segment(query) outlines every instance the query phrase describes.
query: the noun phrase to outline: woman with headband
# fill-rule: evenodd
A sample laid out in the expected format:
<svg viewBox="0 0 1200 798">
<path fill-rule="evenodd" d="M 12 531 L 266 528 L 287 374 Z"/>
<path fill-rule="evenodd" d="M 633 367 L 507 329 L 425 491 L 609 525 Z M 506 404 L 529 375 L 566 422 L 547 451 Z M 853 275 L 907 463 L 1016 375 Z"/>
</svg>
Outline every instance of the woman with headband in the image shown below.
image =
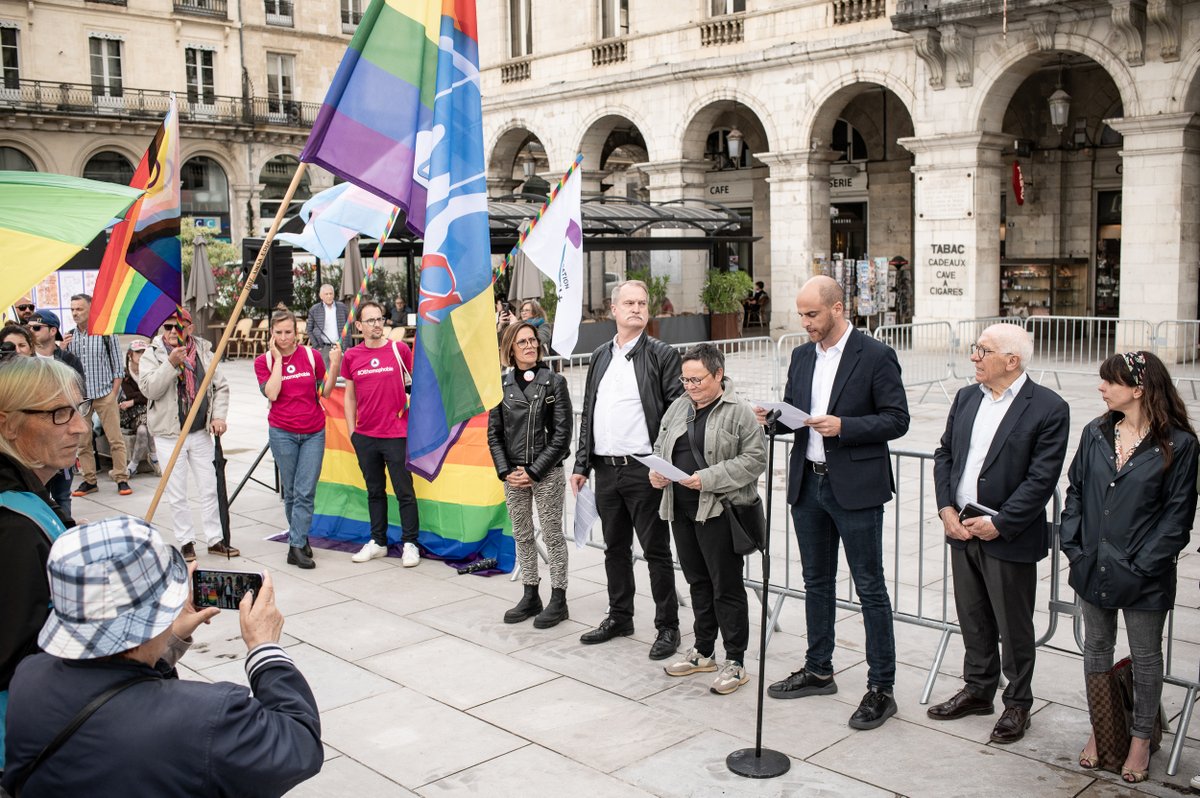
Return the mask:
<svg viewBox="0 0 1200 798">
<path fill-rule="evenodd" d="M 1162 635 L 1165 619 L 1176 598 L 1176 557 L 1188 542 L 1195 512 L 1198 444 L 1183 402 L 1161 360 L 1148 351 L 1114 355 L 1101 364 L 1099 391 L 1108 411 L 1087 425 L 1069 472 L 1069 486 L 1061 523 L 1061 548 L 1070 561 L 1069 583 L 1081 599 L 1085 629 L 1084 668 L 1093 732 L 1078 759 L 1082 768 L 1120 769 L 1124 782 L 1139 783 L 1148 777 L 1154 727 L 1159 710 L 1163 681 Z M 1123 611 L 1132 662 L 1134 708 L 1127 756 L 1122 738 L 1114 751 L 1097 734 L 1113 705 L 1110 672 L 1113 665 L 1118 610 Z"/>
</svg>

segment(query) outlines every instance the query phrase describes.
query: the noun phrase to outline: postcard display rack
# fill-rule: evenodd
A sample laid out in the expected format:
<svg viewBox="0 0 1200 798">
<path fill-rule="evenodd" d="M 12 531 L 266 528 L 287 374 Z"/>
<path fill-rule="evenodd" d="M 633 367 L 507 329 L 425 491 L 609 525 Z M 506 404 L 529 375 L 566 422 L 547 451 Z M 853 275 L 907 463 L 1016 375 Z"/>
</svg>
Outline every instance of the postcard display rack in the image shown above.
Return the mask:
<svg viewBox="0 0 1200 798">
<path fill-rule="evenodd" d="M 906 264 L 900 268 L 891 264 L 886 257 L 858 260 L 843 259 L 835 256 L 831 262 L 820 258 L 814 260 L 813 273 L 832 277 L 842 288 L 846 315 L 868 329 L 880 326 L 906 322 L 911 314 L 911 280 Z"/>
<path fill-rule="evenodd" d="M 1031 316 L 1087 316 L 1085 298 L 1087 266 L 1087 259 L 1060 260 L 1042 259 L 1028 259 L 1019 261 L 1002 261 L 1000 271 L 1000 311 L 1002 316 L 1024 318 Z"/>
</svg>

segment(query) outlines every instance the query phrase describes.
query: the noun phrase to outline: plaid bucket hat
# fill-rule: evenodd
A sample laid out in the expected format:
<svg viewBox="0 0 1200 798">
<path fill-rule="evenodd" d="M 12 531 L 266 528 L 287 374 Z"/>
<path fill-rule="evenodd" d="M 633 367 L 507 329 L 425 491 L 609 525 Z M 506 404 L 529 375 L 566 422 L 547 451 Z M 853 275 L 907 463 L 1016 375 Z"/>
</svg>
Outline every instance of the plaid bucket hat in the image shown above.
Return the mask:
<svg viewBox="0 0 1200 798">
<path fill-rule="evenodd" d="M 124 515 L 78 526 L 61 535 L 51 547 L 47 567 L 53 608 L 38 638 L 40 648 L 51 655 L 74 660 L 93 659 L 123 652 L 149 640 L 168 628 L 188 599 L 189 585 L 187 566 L 180 551 L 166 544 L 157 530 L 142 519 Z"/>
</svg>

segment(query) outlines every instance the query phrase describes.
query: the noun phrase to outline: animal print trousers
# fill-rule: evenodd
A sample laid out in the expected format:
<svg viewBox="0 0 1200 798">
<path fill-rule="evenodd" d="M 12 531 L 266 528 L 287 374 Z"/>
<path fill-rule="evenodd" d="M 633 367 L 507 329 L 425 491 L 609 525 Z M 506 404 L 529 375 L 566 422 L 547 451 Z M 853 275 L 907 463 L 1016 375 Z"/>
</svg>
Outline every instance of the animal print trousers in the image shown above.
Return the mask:
<svg viewBox="0 0 1200 798">
<path fill-rule="evenodd" d="M 563 467 L 559 465 L 531 488 L 514 488 L 506 482 L 504 486 L 507 506 L 512 522 L 517 558 L 521 571 L 522 584 L 538 585 L 538 558 L 533 521 L 533 505 L 536 500 L 542 535 L 547 551 L 552 588 L 567 588 L 568 551 L 563 532 L 563 508 L 565 496 L 565 479 Z"/>
</svg>

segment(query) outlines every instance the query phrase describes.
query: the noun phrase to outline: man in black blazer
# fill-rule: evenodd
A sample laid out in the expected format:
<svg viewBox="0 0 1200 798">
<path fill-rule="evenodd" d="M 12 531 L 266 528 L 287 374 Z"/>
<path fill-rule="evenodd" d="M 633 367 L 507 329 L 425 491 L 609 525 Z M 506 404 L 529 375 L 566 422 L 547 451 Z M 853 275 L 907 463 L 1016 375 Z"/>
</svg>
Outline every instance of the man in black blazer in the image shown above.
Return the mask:
<svg viewBox="0 0 1200 798">
<path fill-rule="evenodd" d="M 334 344 L 339 343 L 339 338 L 348 318 L 348 307 L 343 303 L 335 300 L 335 290 L 331 284 L 323 284 L 319 290 L 320 301 L 310 308 L 307 316 L 306 329 L 310 345 L 319 351 L 328 368 L 329 362 L 329 353 Z M 348 351 L 354 344 L 351 333 L 348 329 L 340 341 L 343 351 Z"/>
<path fill-rule="evenodd" d="M 1014 324 L 998 324 L 984 329 L 971 353 L 977 384 L 962 388 L 955 397 L 941 442 L 935 453 L 935 485 L 939 511 L 951 551 L 956 606 L 964 640 L 964 688 L 946 702 L 930 707 L 926 714 L 935 720 L 952 720 L 971 714 L 991 715 L 1001 670 L 1008 682 L 1003 695 L 1005 710 L 990 735 L 993 742 L 1010 744 L 1024 737 L 1033 697 L 1031 683 L 1035 657 L 1034 605 L 1037 580 L 1036 563 L 1048 553 L 1046 509 L 1061 473 L 1069 435 L 1069 405 L 1053 391 L 1035 383 L 1024 373 L 1034 347 L 1028 332 Z"/>
<path fill-rule="evenodd" d="M 875 729 L 897 711 L 892 692 L 895 675 L 895 651 L 891 606 L 883 571 L 882 544 L 883 505 L 890 500 L 894 489 L 888 443 L 906 434 L 910 419 L 898 361 L 893 349 L 853 328 L 844 317 L 841 287 L 829 277 L 819 276 L 806 281 L 795 303 L 811 342 L 794 349 L 783 400 L 812 415 L 797 431 L 790 460 L 787 499 L 792 508 L 805 585 L 808 646 L 804 667 L 768 688 L 772 698 L 791 698 L 836 693 L 832 661 L 834 647 L 835 589 L 839 542 L 845 554 L 862 607 L 868 668 L 868 691 L 848 724 L 857 729 Z M 763 408 L 755 408 L 761 422 L 767 421 Z"/>
</svg>

